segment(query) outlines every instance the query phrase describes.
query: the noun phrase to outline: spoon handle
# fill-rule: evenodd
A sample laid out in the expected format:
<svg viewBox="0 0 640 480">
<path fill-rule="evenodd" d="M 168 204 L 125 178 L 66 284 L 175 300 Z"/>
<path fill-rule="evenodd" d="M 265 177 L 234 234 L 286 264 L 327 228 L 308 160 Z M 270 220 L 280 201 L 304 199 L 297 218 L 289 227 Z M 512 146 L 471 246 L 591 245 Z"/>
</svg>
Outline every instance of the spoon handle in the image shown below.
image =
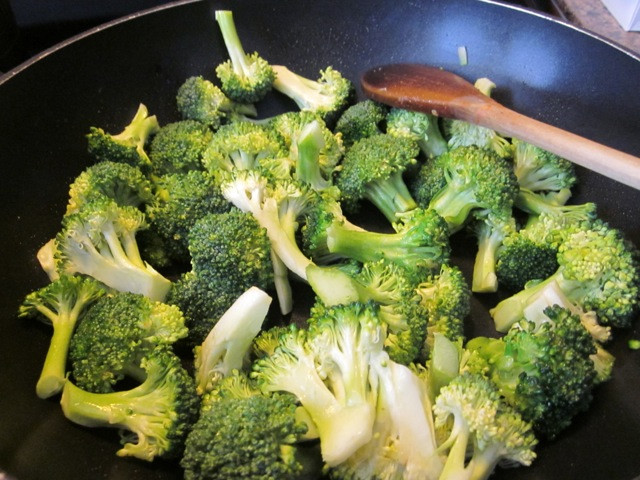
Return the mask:
<svg viewBox="0 0 640 480">
<path fill-rule="evenodd" d="M 632 187 L 640 190 L 640 158 L 631 155 L 614 149 L 518 113 L 495 102 L 491 102 L 483 105 L 479 105 L 469 113 L 469 120 L 497 131 L 505 135 L 517 138 L 545 149 L 577 164 Z"/>
</svg>

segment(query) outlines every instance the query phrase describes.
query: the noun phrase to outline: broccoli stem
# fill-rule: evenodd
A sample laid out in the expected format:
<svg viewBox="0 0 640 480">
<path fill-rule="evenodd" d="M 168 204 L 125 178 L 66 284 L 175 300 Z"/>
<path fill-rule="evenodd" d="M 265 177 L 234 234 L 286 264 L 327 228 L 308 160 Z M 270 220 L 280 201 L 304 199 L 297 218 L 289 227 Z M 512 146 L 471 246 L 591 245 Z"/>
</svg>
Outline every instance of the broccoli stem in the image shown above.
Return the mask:
<svg viewBox="0 0 640 480">
<path fill-rule="evenodd" d="M 564 211 L 577 211 L 586 210 L 586 207 L 582 205 L 566 206 L 564 204 L 571 194 L 570 190 L 564 189 L 558 192 L 551 197 L 543 196 L 527 189 L 521 188 L 518 193 L 515 200 L 514 205 L 518 208 L 530 214 L 539 215 L 542 213 L 550 213 Z"/>
<path fill-rule="evenodd" d="M 319 159 L 320 152 L 325 145 L 325 141 L 318 121 L 314 121 L 304 127 L 300 133 L 297 144 L 298 152 L 296 171 L 296 175 L 298 179 L 310 185 L 314 190 L 322 190 L 328 188 L 331 184 L 321 174 Z"/>
<path fill-rule="evenodd" d="M 403 178 L 401 172 L 397 172 L 386 179 L 373 182 L 367 185 L 367 189 L 364 196 L 377 207 L 390 222 L 397 222 L 397 214 L 406 212 L 412 210 L 417 207 L 415 200 L 413 199 Z"/>
<path fill-rule="evenodd" d="M 288 276 L 288 270 L 286 266 L 272 248 L 270 252 L 273 267 L 274 277 L 274 284 L 279 304 L 280 311 L 284 315 L 288 315 L 293 309 L 293 295 Z"/>
<path fill-rule="evenodd" d="M 234 72 L 240 76 L 244 77 L 249 69 L 246 59 L 246 55 L 237 32 L 233 18 L 232 11 L 224 10 L 218 10 L 215 14 L 215 18 L 219 25 L 223 38 L 226 47 L 230 57 Z"/>
<path fill-rule="evenodd" d="M 433 197 L 428 207 L 435 209 L 446 221 L 452 233 L 460 229 L 467 218 L 470 212 L 476 205 L 476 201 L 473 188 L 465 188 L 461 184 L 460 188 L 446 187 Z"/>
<path fill-rule="evenodd" d="M 59 315 L 44 306 L 38 306 L 37 310 L 51 320 L 53 327 L 53 332 L 50 343 L 40 375 L 36 385 L 36 392 L 39 398 L 45 399 L 59 392 L 62 388 L 66 380 L 66 365 L 69 345 L 80 311 L 85 305 L 78 302 L 72 311 L 68 312 L 61 312 Z"/>
<path fill-rule="evenodd" d="M 316 110 L 320 106 L 330 108 L 336 99 L 330 95 L 324 94 L 319 91 L 319 86 L 318 82 L 307 79 L 294 73 L 284 66 L 274 65 L 273 69 L 277 75 L 273 85 L 275 89 L 292 99 L 298 106 L 302 110 Z"/>
<path fill-rule="evenodd" d="M 490 233 L 479 238 L 478 249 L 475 259 L 472 277 L 472 291 L 482 293 L 496 292 L 498 287 L 498 281 L 496 273 L 496 253 L 502 242 L 504 235 L 500 232 L 495 230 Z"/>
</svg>

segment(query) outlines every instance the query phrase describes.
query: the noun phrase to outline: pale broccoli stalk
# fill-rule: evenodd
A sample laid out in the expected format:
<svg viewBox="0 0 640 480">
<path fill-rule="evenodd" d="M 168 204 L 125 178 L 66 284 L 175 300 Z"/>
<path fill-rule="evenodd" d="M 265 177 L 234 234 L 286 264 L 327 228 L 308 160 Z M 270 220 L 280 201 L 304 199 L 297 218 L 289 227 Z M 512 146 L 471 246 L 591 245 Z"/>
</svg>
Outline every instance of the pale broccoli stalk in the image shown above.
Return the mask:
<svg viewBox="0 0 640 480">
<path fill-rule="evenodd" d="M 325 141 L 321 125 L 318 121 L 313 121 L 303 127 L 297 139 L 297 149 L 298 153 L 296 167 L 296 175 L 297 179 L 309 185 L 315 190 L 323 190 L 331 186 L 331 182 L 323 177 L 319 160 L 321 152 L 325 146 Z"/>
<path fill-rule="evenodd" d="M 63 275 L 57 280 L 38 290 L 28 294 L 19 309 L 19 317 L 36 317 L 52 325 L 53 331 L 49 347 L 36 387 L 36 393 L 41 398 L 47 398 L 61 391 L 66 379 L 66 364 L 70 341 L 80 316 L 87 307 L 106 292 L 102 284 L 88 277 Z"/>
<path fill-rule="evenodd" d="M 195 358 L 195 376 L 198 394 L 203 394 L 211 390 L 219 380 L 230 375 L 232 371 L 242 369 L 247 354 L 254 338 L 260 331 L 269 309 L 272 300 L 270 296 L 257 287 L 251 287 L 241 295 L 217 322 L 201 345 L 197 346 L 194 350 Z"/>
</svg>

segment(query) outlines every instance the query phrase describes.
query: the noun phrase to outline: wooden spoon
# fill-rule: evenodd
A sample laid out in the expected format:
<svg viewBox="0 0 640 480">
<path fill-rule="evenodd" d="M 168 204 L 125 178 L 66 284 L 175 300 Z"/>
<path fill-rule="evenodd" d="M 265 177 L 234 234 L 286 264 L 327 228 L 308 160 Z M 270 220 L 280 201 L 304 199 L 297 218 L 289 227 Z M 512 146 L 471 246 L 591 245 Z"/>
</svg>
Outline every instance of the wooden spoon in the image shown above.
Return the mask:
<svg viewBox="0 0 640 480">
<path fill-rule="evenodd" d="M 365 94 L 372 99 L 395 107 L 424 112 L 435 115 L 463 120 L 495 130 L 508 137 L 513 137 L 538 146 L 582 166 L 640 190 L 640 158 L 619 151 L 515 112 L 501 105 L 475 88 L 472 84 L 455 74 L 438 68 L 415 64 L 393 64 L 374 68 L 364 73 L 361 82 Z"/>
</svg>

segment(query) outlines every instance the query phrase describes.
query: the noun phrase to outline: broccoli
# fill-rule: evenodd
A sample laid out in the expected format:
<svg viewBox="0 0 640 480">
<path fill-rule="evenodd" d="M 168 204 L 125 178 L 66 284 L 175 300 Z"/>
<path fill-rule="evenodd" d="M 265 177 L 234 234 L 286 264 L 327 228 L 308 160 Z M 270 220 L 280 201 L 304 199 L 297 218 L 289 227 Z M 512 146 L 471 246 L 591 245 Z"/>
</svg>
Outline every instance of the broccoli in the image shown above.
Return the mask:
<svg viewBox="0 0 640 480">
<path fill-rule="evenodd" d="M 131 433 L 122 435 L 123 447 L 115 453 L 119 456 L 131 456 L 151 462 L 155 457 L 172 458 L 180 458 L 184 448 L 184 441 L 192 425 L 196 421 L 199 407 L 199 403 L 193 379 L 181 365 L 181 360 L 167 348 L 157 348 L 140 361 L 146 376 L 143 382 L 128 390 L 105 393 L 86 392 L 67 380 L 62 392 L 61 405 L 65 417 L 73 422 L 86 427 L 115 427 Z"/>
<path fill-rule="evenodd" d="M 279 140 L 269 128 L 254 123 L 243 121 L 236 121 L 220 127 L 204 150 L 202 157 L 202 166 L 214 176 L 221 171 L 231 171 L 235 169 L 244 170 L 256 169 L 260 164 L 261 160 L 267 158 L 279 158 L 283 156 L 282 151 L 283 147 Z"/>
<path fill-rule="evenodd" d="M 309 427 L 297 417 L 298 407 L 294 396 L 286 393 L 261 394 L 245 376 L 236 372 L 219 383 L 215 391 L 211 393 L 186 441 L 185 452 L 181 462 L 186 480 L 225 480 L 230 478 L 298 480 L 316 478 L 320 475 L 321 461 L 313 443 L 309 447 L 300 441 Z"/>
<path fill-rule="evenodd" d="M 444 139 L 438 125 L 438 117 L 429 114 L 397 108 L 391 108 L 386 118 L 387 128 L 387 133 L 396 136 L 408 136 L 416 141 L 421 151 L 427 158 L 436 157 L 447 151 L 448 147 L 447 143 Z"/>
<path fill-rule="evenodd" d="M 295 178 L 299 181 L 309 185 L 312 189 L 320 191 L 330 188 L 332 184 L 332 179 L 329 174 L 327 179 L 323 174 L 321 159 L 322 152 L 325 147 L 325 142 L 323 132 L 323 128 L 318 121 L 313 121 L 302 128 L 296 141 L 297 159 L 296 157 Z"/>
<path fill-rule="evenodd" d="M 342 201 L 346 211 L 355 212 L 361 200 L 366 199 L 376 206 L 390 222 L 396 221 L 397 214 L 406 212 L 416 207 L 416 202 L 412 197 L 403 178 L 404 171 L 411 165 L 416 164 L 416 158 L 419 152 L 417 145 L 412 139 L 405 137 L 396 137 L 386 134 L 379 134 L 370 137 L 366 137 L 358 141 L 346 152 L 342 162 L 342 169 L 337 173 L 336 183 L 342 194 Z"/>
<path fill-rule="evenodd" d="M 223 180 L 221 186 L 224 197 L 242 211 L 251 213 L 261 227 L 265 228 L 274 252 L 282 261 L 287 268 L 301 279 L 306 280 L 306 267 L 313 262 L 304 255 L 297 243 L 295 235 L 298 224 L 298 219 L 303 217 L 306 211 L 314 202 L 317 197 L 318 193 L 299 182 L 294 181 L 280 180 L 269 183 L 265 177 L 254 171 L 236 171 Z"/>
<path fill-rule="evenodd" d="M 329 124 L 333 123 L 350 102 L 354 89 L 352 82 L 344 77 L 340 72 L 330 67 L 320 71 L 320 77 L 315 81 L 294 73 L 285 66 L 275 65 L 273 66 L 276 76 L 272 87 L 293 100 L 300 110 L 314 112 L 321 116 L 323 120 Z"/>
<path fill-rule="evenodd" d="M 250 350 L 253 340 L 260 331 L 269 309 L 272 298 L 258 287 L 249 287 L 220 318 L 211 330 L 201 345 L 196 346 L 194 350 L 195 360 L 194 365 L 197 390 L 200 395 L 212 390 L 218 381 L 230 375 L 234 371 L 242 368 Z"/>
<path fill-rule="evenodd" d="M 424 279 L 418 286 L 416 290 L 420 296 L 422 306 L 427 310 L 427 324 L 425 341 L 420 354 L 421 359 L 426 360 L 431 357 L 436 335 L 440 334 L 452 342 L 462 341 L 464 337 L 464 322 L 471 310 L 471 290 L 460 268 L 453 265 L 443 264 L 440 270 Z"/>
<path fill-rule="evenodd" d="M 445 427 L 451 424 L 449 437 L 438 447 L 438 452 L 446 452 L 446 459 L 440 478 L 473 479 L 488 479 L 497 465 L 504 462 L 511 466 L 522 465 L 529 466 L 536 457 L 534 450 L 537 440 L 529 423 L 513 408 L 502 401 L 496 387 L 489 381 L 478 374 L 464 373 L 454 379 L 440 390 L 433 407 L 436 427 Z"/>
<path fill-rule="evenodd" d="M 150 144 L 149 155 L 151 162 L 151 174 L 156 177 L 173 173 L 185 173 L 191 170 L 203 170 L 201 160 L 207 146 L 212 139 L 213 134 L 207 125 L 194 120 L 181 120 L 163 126 L 154 137 Z"/>
<path fill-rule="evenodd" d="M 425 163 L 420 169 L 412 184 L 412 192 L 417 203 L 424 208 L 434 208 L 447 222 L 452 232 L 458 231 L 463 225 L 472 211 L 484 211 L 495 214 L 504 211 L 511 210 L 515 198 L 518 192 L 518 184 L 510 164 L 491 151 L 475 146 L 464 146 L 455 148 Z"/>
<path fill-rule="evenodd" d="M 271 162 L 263 162 L 264 167 L 273 172 L 282 171 L 282 177 L 292 176 L 292 172 L 297 167 L 299 155 L 298 146 L 302 130 L 310 124 L 316 122 L 321 133 L 323 142 L 319 152 L 318 159 L 322 176 L 326 179 L 330 179 L 335 170 L 339 168 L 339 163 L 344 153 L 344 143 L 341 134 L 332 132 L 319 115 L 310 111 L 297 111 L 293 112 L 287 112 L 276 116 L 269 120 L 268 124 L 278 135 L 289 153 L 287 161 L 283 159 L 275 159 Z M 280 163 L 280 166 L 272 165 L 274 163 Z"/>
<path fill-rule="evenodd" d="M 39 289 L 28 294 L 19 308 L 19 316 L 37 318 L 53 327 L 53 332 L 50 343 L 36 387 L 36 392 L 39 398 L 47 398 L 60 392 L 66 380 L 67 364 L 67 357 L 72 336 L 79 320 L 88 307 L 106 293 L 104 286 L 90 277 L 62 275 L 58 279 Z"/>
<path fill-rule="evenodd" d="M 97 161 L 111 161 L 125 163 L 141 168 L 146 168 L 150 166 L 151 162 L 145 149 L 153 136 L 159 131 L 160 127 L 155 116 L 149 116 L 147 107 L 141 103 L 134 117 L 120 134 L 110 134 L 97 127 L 91 127 L 87 137 L 89 154 Z"/>
<path fill-rule="evenodd" d="M 141 258 L 135 234 L 147 226 L 144 214 L 138 209 L 128 206 L 120 207 L 112 200 L 105 197 L 88 202 L 80 211 L 64 217 L 61 231 L 56 235 L 56 248 L 55 257 L 57 270 L 61 273 L 79 273 L 89 275 L 116 290 L 140 293 L 154 300 L 163 300 L 169 290 L 171 282 L 159 273 Z"/>
<path fill-rule="evenodd" d="M 593 221 L 587 229 L 580 224 L 568 233 L 558 249 L 557 259 L 559 266 L 555 273 L 543 280 L 534 284 L 503 300 L 490 311 L 498 331 L 505 331 L 522 316 L 529 306 L 535 304 L 536 297 L 543 294 L 547 288 L 559 288 L 570 301 L 585 311 L 593 310 L 603 324 L 621 328 L 628 327 L 637 313 L 639 305 L 638 286 L 640 275 L 636 249 L 624 237 L 620 231 L 611 227 L 604 221 Z"/>
<path fill-rule="evenodd" d="M 290 331 L 280 337 L 279 344 L 272 356 L 262 358 L 255 362 L 252 375 L 263 392 L 288 392 L 296 396 L 308 413 L 318 430 L 323 461 L 329 466 L 335 466 L 346 460 L 359 448 L 371 440 L 373 423 L 375 418 L 375 390 L 369 379 L 371 358 L 381 353 L 383 347 L 384 331 L 374 304 L 352 303 L 322 309 L 309 319 L 309 330 L 300 330 L 292 326 Z"/>
<path fill-rule="evenodd" d="M 443 123 L 444 131 L 450 150 L 462 146 L 469 146 L 474 145 L 491 151 L 503 158 L 510 158 L 513 154 L 513 146 L 508 140 L 493 130 L 466 121 L 455 119 L 445 119 Z M 473 85 L 485 95 L 490 97 L 492 92 L 496 85 L 490 80 L 486 78 L 480 78 Z"/>
<path fill-rule="evenodd" d="M 570 425 L 575 415 L 587 409 L 592 399 L 593 389 L 597 382 L 597 374 L 591 356 L 597 352 L 591 335 L 584 327 L 579 317 L 567 309 L 556 305 L 543 309 L 548 321 L 538 324 L 524 320 L 515 323 L 501 339 L 477 337 L 467 343 L 466 348 L 471 354 L 471 359 L 467 363 L 468 370 L 483 373 L 496 384 L 505 400 L 520 412 L 524 419 L 532 423 L 535 431 L 547 438 L 553 438 L 562 430 Z"/>
<path fill-rule="evenodd" d="M 219 186 L 209 174 L 200 170 L 192 170 L 185 173 L 177 173 L 162 175 L 155 180 L 155 192 L 145 211 L 149 224 L 149 229 L 141 232 L 141 249 L 155 266 L 165 266 L 176 263 L 184 265 L 189 263 L 190 257 L 188 250 L 188 233 L 199 219 L 211 213 L 224 213 L 230 210 L 231 206 L 222 195 Z M 160 265 L 153 262 L 151 258 L 161 258 Z"/>
<path fill-rule="evenodd" d="M 87 168 L 77 176 L 71 184 L 69 190 L 69 199 L 66 212 L 68 214 L 80 210 L 84 204 L 90 201 L 97 196 L 105 196 L 116 201 L 117 205 L 143 208 L 153 200 L 152 184 L 139 168 L 128 164 L 109 161 L 101 161 Z"/>
<path fill-rule="evenodd" d="M 489 212 L 481 215 L 477 215 L 472 225 L 472 229 L 477 238 L 478 249 L 476 253 L 473 271 L 471 287 L 473 292 L 484 292 L 482 293 L 495 292 L 498 290 L 498 277 L 496 272 L 497 258 L 497 253 L 507 236 L 516 231 L 516 225 L 515 220 L 511 215 L 511 210 L 496 212 Z"/>
<path fill-rule="evenodd" d="M 253 103 L 262 99 L 271 89 L 276 77 L 274 70 L 257 52 L 247 55 L 244 50 L 238 36 L 232 12 L 227 10 L 217 10 L 214 17 L 218 23 L 226 47 L 231 59 L 217 66 L 216 73 L 221 82 L 222 89 L 232 100 L 242 103 Z"/>
<path fill-rule="evenodd" d="M 172 345 L 187 335 L 183 314 L 177 307 L 151 300 L 141 295 L 124 292 L 117 292 L 102 297 L 87 309 L 71 340 L 69 354 L 72 366 L 72 372 L 77 386 L 85 390 L 98 393 L 104 393 L 112 391 L 118 382 L 127 376 L 139 380 L 144 379 L 144 373 L 139 366 L 142 359 L 160 345 Z"/>
<path fill-rule="evenodd" d="M 376 134 L 383 133 L 382 125 L 385 120 L 388 110 L 387 106 L 369 99 L 358 102 L 350 106 L 341 114 L 336 123 L 334 131 L 342 136 L 345 147 L 349 148 L 360 139 L 371 136 Z"/>
<path fill-rule="evenodd" d="M 237 103 L 228 98 L 216 85 L 201 76 L 194 76 L 187 79 L 179 88 L 176 95 L 177 108 L 183 120 L 195 120 L 204 124 L 215 130 L 226 120 L 244 116 L 255 117 L 257 113 L 255 106 L 249 104 Z"/>
</svg>

